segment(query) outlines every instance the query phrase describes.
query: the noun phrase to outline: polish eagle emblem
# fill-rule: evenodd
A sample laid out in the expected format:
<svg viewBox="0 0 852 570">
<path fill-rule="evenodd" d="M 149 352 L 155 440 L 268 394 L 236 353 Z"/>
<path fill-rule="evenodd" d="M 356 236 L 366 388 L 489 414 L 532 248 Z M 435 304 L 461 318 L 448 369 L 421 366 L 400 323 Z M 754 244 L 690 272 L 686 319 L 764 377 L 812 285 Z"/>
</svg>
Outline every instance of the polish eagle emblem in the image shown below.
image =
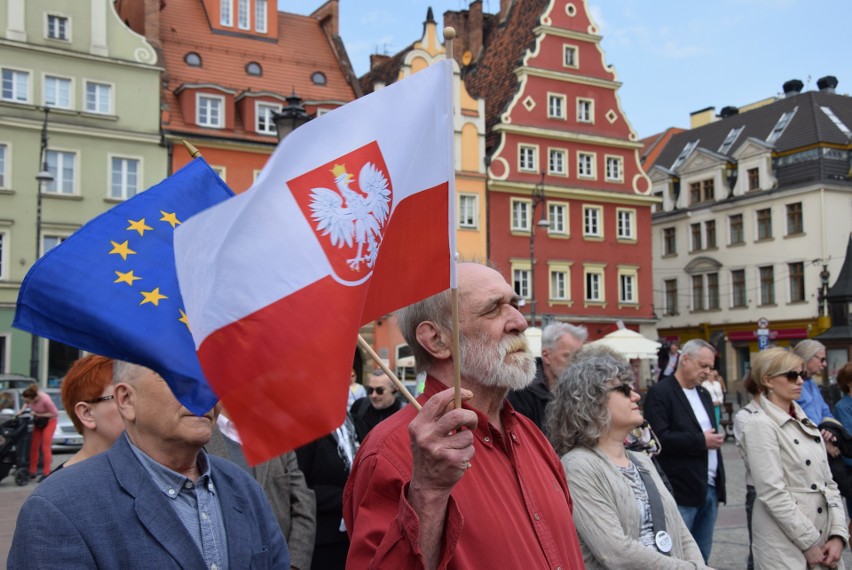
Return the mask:
<svg viewBox="0 0 852 570">
<path fill-rule="evenodd" d="M 382 238 L 382 231 L 389 217 L 391 192 L 386 175 L 372 161 L 368 161 L 361 167 L 357 182 L 357 188 L 353 188 L 353 175 L 347 171 L 345 164 L 335 164 L 331 171 L 334 177 L 336 190 L 320 187 L 310 189 L 310 210 L 316 229 L 323 236 L 327 236 L 332 246 L 339 248 L 356 246 L 355 256 L 345 260 L 351 271 L 361 271 L 362 265 L 371 270 L 375 264 Z"/>
</svg>

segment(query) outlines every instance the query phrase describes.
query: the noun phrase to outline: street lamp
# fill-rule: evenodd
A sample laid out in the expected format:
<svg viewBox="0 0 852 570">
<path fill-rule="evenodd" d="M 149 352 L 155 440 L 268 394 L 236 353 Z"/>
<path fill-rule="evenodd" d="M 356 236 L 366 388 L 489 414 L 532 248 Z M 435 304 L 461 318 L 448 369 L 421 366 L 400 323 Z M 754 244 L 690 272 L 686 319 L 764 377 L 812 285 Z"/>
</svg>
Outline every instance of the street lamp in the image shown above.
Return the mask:
<svg viewBox="0 0 852 570">
<path fill-rule="evenodd" d="M 310 118 L 304 109 L 302 97 L 297 96 L 294 89 L 292 94 L 286 98 L 287 104 L 280 112 L 273 115 L 272 119 L 276 127 L 279 142 L 296 129 L 310 120 Z"/>
<path fill-rule="evenodd" d="M 41 135 L 40 154 L 39 162 L 41 169 L 36 175 L 37 184 L 37 196 L 36 225 L 35 230 L 36 240 L 35 255 L 33 264 L 38 261 L 41 251 L 41 240 L 42 194 L 43 185 L 51 182 L 55 179 L 49 171 L 47 161 L 47 151 L 48 137 L 47 132 L 49 112 L 49 108 L 45 106 L 44 111 L 45 115 Z M 39 364 L 39 337 L 35 334 L 31 334 L 31 351 L 30 376 L 34 379 L 38 380 Z"/>
<path fill-rule="evenodd" d="M 542 208 L 541 216 L 537 223 L 530 230 L 530 311 L 531 319 L 530 326 L 535 328 L 536 322 L 536 308 L 535 285 L 534 273 L 535 261 L 535 231 L 537 227 L 550 227 L 550 223 L 547 218 L 547 213 L 546 208 Z M 535 214 L 537 206 L 545 201 L 544 180 L 545 173 L 542 172 L 540 182 L 532 189 L 532 204 L 531 219 L 535 219 Z"/>
</svg>

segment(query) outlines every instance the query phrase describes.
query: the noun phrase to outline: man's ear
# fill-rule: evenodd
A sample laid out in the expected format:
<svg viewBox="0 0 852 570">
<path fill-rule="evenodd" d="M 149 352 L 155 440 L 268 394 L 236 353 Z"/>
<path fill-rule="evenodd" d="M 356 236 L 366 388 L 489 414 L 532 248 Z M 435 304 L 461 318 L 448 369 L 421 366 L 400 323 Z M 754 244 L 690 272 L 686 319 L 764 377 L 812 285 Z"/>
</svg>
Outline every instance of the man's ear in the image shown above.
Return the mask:
<svg viewBox="0 0 852 570">
<path fill-rule="evenodd" d="M 136 393 L 134 387 L 126 383 L 117 383 L 114 389 L 114 399 L 120 414 L 125 421 L 135 421 L 135 415 Z"/>
<path fill-rule="evenodd" d="M 549 367 L 550 363 L 550 349 L 548 348 L 542 348 L 541 352 L 541 356 L 542 362 L 548 365 Z"/>
<path fill-rule="evenodd" d="M 419 344 L 434 358 L 438 360 L 444 360 L 450 358 L 452 354 L 451 345 L 441 329 L 434 323 L 430 321 L 424 321 L 417 326 L 416 333 L 416 338 Z"/>
<path fill-rule="evenodd" d="M 77 402 L 73 411 L 84 427 L 90 430 L 96 430 L 96 422 L 92 414 L 92 406 L 85 402 Z"/>
</svg>

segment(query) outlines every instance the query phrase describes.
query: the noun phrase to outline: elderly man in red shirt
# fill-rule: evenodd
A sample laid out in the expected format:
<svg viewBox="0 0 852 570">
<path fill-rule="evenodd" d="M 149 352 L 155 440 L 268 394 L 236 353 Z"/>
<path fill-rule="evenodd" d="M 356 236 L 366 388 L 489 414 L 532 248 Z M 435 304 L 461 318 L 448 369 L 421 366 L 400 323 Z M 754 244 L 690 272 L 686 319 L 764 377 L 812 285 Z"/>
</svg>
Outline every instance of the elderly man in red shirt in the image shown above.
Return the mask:
<svg viewBox="0 0 852 570">
<path fill-rule="evenodd" d="M 522 389 L 534 378 L 534 362 L 522 334 L 527 324 L 518 309 L 518 297 L 498 272 L 480 264 L 459 264 L 462 409 L 453 408 L 453 366 L 450 295 L 447 291 L 397 312 L 398 323 L 415 356 L 417 367 L 428 375 L 419 413 L 410 405 L 378 425 L 358 453 L 344 492 L 344 521 L 352 539 L 346 568 L 552 568 L 584 568 L 584 564 L 571 513 L 571 501 L 561 463 L 549 443 L 532 421 L 515 412 L 505 398 L 508 391 Z"/>
</svg>

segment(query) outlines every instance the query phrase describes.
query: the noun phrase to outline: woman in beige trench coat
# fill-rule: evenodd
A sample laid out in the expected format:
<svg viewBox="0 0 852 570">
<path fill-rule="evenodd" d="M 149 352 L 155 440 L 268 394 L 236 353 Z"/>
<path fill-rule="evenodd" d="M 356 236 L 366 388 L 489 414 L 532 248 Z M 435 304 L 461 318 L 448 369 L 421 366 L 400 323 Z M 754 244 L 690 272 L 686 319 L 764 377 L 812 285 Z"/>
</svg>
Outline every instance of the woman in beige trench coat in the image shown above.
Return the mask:
<svg viewBox="0 0 852 570">
<path fill-rule="evenodd" d="M 841 497 L 831 475 L 819 429 L 808 419 L 796 401 L 800 397 L 803 380 L 803 362 L 798 356 L 782 348 L 772 348 L 760 352 L 752 360 L 752 375 L 761 390 L 760 410 L 751 416 L 744 426 L 743 446 L 752 475 L 756 492 L 752 523 L 754 568 L 768 570 L 818 568 L 844 568 L 840 557 L 848 537 Z"/>
</svg>

